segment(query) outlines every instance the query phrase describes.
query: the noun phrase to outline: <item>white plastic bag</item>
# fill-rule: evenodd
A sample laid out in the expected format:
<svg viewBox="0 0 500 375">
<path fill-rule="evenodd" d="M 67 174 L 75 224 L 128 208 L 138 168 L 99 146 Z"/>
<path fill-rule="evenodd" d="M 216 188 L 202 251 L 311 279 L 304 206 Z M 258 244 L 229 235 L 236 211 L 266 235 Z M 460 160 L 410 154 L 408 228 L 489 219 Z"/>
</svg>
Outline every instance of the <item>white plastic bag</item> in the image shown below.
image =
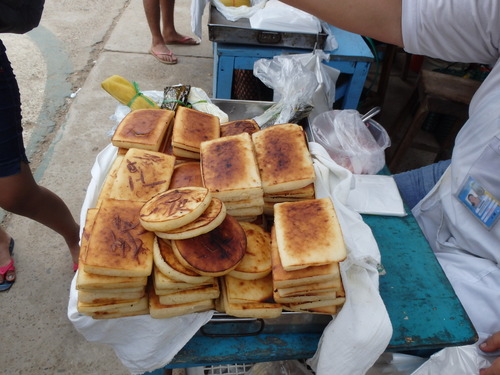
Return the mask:
<svg viewBox="0 0 500 375">
<path fill-rule="evenodd" d="M 261 128 L 280 123 L 297 123 L 303 118 L 309 116 L 313 110 L 323 111 L 332 107 L 335 99 L 335 84 L 340 72 L 337 70 L 322 63 L 323 59 L 328 61 L 329 55 L 321 50 L 316 50 L 311 53 L 304 54 L 282 55 L 276 56 L 272 59 L 260 59 L 254 63 L 254 75 L 258 78 L 268 87 L 274 90 L 275 100 L 277 104 L 268 109 L 265 113 L 255 119 Z"/>
<path fill-rule="evenodd" d="M 253 14 L 249 19 L 251 27 L 255 29 L 261 29 L 282 32 L 299 32 L 316 34 L 322 31 L 321 23 L 318 18 L 308 13 L 288 5 L 276 0 L 269 0 L 264 7 Z"/>
<path fill-rule="evenodd" d="M 335 162 L 347 169 L 356 174 L 375 174 L 383 168 L 385 164 L 385 157 L 384 150 L 390 146 L 390 139 L 384 128 L 374 121 L 369 121 L 369 126 L 374 128 L 372 132 L 362 120 L 359 112 L 355 110 L 332 110 L 323 113 L 315 117 L 311 124 L 311 129 L 314 140 L 323 146 Z M 376 133 L 378 138 L 373 137 Z"/>
</svg>

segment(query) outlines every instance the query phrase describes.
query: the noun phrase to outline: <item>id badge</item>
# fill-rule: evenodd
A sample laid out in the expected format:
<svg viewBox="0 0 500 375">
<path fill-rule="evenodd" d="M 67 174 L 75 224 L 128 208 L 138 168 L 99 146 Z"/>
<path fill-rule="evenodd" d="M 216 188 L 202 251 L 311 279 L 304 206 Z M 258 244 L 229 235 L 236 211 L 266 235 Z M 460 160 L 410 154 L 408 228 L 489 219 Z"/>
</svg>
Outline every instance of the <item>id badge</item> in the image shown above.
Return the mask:
<svg viewBox="0 0 500 375">
<path fill-rule="evenodd" d="M 491 229 L 498 219 L 500 215 L 500 202 L 497 198 L 472 176 L 468 176 L 468 177 L 457 195 L 457 197 L 463 204 L 487 229 Z"/>
</svg>

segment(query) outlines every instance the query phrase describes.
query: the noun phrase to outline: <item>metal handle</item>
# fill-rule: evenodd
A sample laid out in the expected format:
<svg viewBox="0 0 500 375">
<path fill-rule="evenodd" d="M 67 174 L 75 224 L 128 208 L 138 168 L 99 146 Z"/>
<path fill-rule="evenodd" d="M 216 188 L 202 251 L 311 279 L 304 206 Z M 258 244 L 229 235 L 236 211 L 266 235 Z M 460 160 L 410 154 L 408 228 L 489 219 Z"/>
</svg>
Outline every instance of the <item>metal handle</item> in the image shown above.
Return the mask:
<svg viewBox="0 0 500 375">
<path fill-rule="evenodd" d="M 200 332 L 204 335 L 208 337 L 238 337 L 253 336 L 257 335 L 263 331 L 265 324 L 264 319 L 252 319 L 248 320 L 242 319 L 212 319 L 210 322 L 200 328 Z M 235 324 L 244 324 L 244 326 L 248 328 L 249 321 L 254 322 L 258 322 L 259 326 L 254 331 L 248 332 L 234 332 L 234 327 L 232 327 L 231 332 L 226 333 L 222 332 L 209 332 L 209 328 L 212 324 L 216 325 L 229 324 L 237 325 Z"/>
<path fill-rule="evenodd" d="M 362 114 L 361 119 L 364 123 L 365 122 L 372 118 L 376 115 L 381 111 L 381 107 L 378 106 L 373 108 L 363 115 Z"/>
</svg>

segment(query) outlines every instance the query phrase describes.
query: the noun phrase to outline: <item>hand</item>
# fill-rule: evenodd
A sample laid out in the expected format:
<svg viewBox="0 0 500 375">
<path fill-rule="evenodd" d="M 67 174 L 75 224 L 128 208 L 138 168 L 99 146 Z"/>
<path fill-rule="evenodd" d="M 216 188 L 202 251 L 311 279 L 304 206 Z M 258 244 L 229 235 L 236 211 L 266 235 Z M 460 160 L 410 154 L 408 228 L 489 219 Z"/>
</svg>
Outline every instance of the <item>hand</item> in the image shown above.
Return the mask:
<svg viewBox="0 0 500 375">
<path fill-rule="evenodd" d="M 500 330 L 490 337 L 483 343 L 479 346 L 481 350 L 487 353 L 496 351 L 500 349 Z M 479 375 L 500 375 L 500 358 L 497 358 L 492 364 L 489 368 L 481 369 Z"/>
</svg>

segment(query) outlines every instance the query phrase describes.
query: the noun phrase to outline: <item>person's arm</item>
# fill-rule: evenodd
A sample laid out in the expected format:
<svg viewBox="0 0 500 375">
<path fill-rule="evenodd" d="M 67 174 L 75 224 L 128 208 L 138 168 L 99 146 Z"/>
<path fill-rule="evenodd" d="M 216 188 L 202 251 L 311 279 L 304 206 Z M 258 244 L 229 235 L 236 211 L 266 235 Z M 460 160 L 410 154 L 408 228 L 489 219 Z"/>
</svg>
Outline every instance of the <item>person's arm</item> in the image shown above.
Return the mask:
<svg viewBox="0 0 500 375">
<path fill-rule="evenodd" d="M 496 332 L 496 333 L 487 339 L 484 343 L 479 346 L 481 350 L 488 353 L 493 352 L 500 350 L 500 332 Z M 500 358 L 497 358 L 492 364 L 489 368 L 480 370 L 480 375 L 500 375 Z"/>
<path fill-rule="evenodd" d="M 403 46 L 401 26 L 402 0 L 282 0 L 283 2 L 307 12 L 339 28 L 378 40 L 384 42 L 400 46 Z"/>
</svg>

